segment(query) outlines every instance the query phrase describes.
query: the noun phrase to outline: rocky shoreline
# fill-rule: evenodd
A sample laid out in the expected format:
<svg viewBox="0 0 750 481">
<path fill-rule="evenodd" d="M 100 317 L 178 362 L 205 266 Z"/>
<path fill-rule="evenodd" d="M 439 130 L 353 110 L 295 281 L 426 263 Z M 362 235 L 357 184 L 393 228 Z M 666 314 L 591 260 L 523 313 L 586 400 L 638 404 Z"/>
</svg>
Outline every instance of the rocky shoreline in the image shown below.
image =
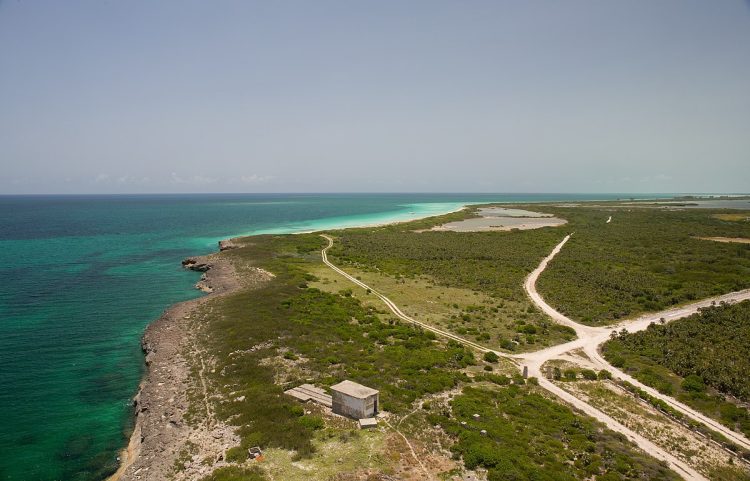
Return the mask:
<svg viewBox="0 0 750 481">
<path fill-rule="evenodd" d="M 181 458 L 181 449 L 189 439 L 204 456 L 208 450 L 221 462 L 224 450 L 235 441 L 232 429 L 209 420 L 199 426 L 189 425 L 184 420 L 190 406 L 188 393 L 197 386 L 187 356 L 193 357 L 200 348 L 194 344 L 191 322 L 195 310 L 207 301 L 236 291 L 244 285 L 231 262 L 219 252 L 211 255 L 189 258 L 183 261 L 183 267 L 204 273 L 195 287 L 207 293 L 205 296 L 173 305 L 145 330 L 141 343 L 147 367 L 147 371 L 134 399 L 135 425 L 127 447 L 120 456 L 120 468 L 106 481 L 121 481 L 183 479 L 194 479 L 207 473 L 207 467 Z M 219 246 L 221 251 L 239 246 L 229 241 L 222 241 Z M 179 476 L 175 476 L 174 467 L 178 461 L 180 466 Z"/>
</svg>

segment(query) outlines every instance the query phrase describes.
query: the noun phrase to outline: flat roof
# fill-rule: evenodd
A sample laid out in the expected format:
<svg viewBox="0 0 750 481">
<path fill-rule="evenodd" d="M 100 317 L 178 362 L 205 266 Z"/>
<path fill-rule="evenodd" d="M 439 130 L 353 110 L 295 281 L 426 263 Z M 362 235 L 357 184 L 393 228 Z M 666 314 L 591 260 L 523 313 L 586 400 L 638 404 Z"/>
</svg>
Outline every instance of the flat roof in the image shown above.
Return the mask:
<svg viewBox="0 0 750 481">
<path fill-rule="evenodd" d="M 335 385 L 331 386 L 331 390 L 345 394 L 355 398 L 363 399 L 379 393 L 379 391 L 348 380 L 345 380 Z"/>
</svg>

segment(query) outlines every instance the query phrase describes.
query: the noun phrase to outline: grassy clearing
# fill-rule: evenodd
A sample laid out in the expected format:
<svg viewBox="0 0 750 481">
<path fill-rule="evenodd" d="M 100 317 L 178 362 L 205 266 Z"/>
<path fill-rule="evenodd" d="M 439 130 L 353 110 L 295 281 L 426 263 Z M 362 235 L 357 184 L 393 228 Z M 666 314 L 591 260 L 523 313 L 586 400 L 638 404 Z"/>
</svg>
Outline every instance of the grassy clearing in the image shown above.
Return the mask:
<svg viewBox="0 0 750 481">
<path fill-rule="evenodd" d="M 348 272 L 390 298 L 408 315 L 423 322 L 449 331 L 494 349 L 520 352 L 539 349 L 571 340 L 575 337 L 573 330 L 550 321 L 547 317 L 527 302 L 494 299 L 482 292 L 461 288 L 443 286 L 426 276 L 410 278 L 392 276 L 351 267 Z M 370 293 L 346 280 L 325 265 L 312 271 L 318 280 L 309 285 L 330 292 L 340 292 L 347 289 L 365 305 L 380 310 L 383 306 L 382 301 Z"/>
<path fill-rule="evenodd" d="M 295 452 L 276 448 L 266 451 L 262 467 L 274 479 L 282 479 L 286 481 L 306 481 L 312 478 L 319 479 L 331 479 L 339 473 L 353 473 L 374 470 L 386 474 L 393 473 L 393 460 L 386 454 L 386 432 L 382 429 L 361 431 L 352 426 L 348 429 L 341 427 L 331 427 L 323 430 L 314 438 L 315 454 L 311 458 L 299 460 Z"/>
<path fill-rule="evenodd" d="M 722 214 L 715 214 L 713 217 L 719 220 L 730 222 L 746 222 L 750 221 L 750 216 L 746 213 L 724 213 Z"/>
</svg>

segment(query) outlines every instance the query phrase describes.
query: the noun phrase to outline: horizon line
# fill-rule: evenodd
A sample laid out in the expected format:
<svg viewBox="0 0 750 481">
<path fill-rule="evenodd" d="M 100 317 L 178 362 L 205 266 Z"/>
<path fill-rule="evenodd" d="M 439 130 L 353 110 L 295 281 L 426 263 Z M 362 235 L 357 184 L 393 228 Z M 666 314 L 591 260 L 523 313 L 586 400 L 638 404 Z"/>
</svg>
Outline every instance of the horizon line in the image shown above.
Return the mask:
<svg viewBox="0 0 750 481">
<path fill-rule="evenodd" d="M 556 192 L 538 191 L 477 192 L 461 191 L 328 191 L 279 191 L 277 192 L 137 192 L 107 193 L 103 192 L 85 193 L 18 193 L 8 194 L 0 193 L 0 197 L 49 196 L 71 197 L 76 196 L 146 196 L 213 195 L 575 195 L 579 194 L 586 195 L 670 195 L 693 196 L 741 196 L 750 195 L 750 192 L 689 192 L 685 191 L 665 192 L 639 192 L 571 191 L 560 191 Z"/>
</svg>

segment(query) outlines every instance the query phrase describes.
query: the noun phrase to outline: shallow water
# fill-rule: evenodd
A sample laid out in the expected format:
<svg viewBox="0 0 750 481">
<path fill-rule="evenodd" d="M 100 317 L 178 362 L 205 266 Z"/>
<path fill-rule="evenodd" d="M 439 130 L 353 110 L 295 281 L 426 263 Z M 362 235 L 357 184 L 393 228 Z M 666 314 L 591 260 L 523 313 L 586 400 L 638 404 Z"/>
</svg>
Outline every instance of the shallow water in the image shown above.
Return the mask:
<svg viewBox="0 0 750 481">
<path fill-rule="evenodd" d="M 182 258 L 215 251 L 217 240 L 242 234 L 295 232 L 384 222 L 447 212 L 469 202 L 609 199 L 634 197 L 629 195 L 377 195 L 299 195 L 54 196 L 0 197 L 0 272 L 4 281 L 0 299 L 0 480 L 46 481 L 57 480 L 89 481 L 103 478 L 116 467 L 116 455 L 126 443 L 131 423 L 131 400 L 144 370 L 139 340 L 144 327 L 171 304 L 200 295 L 193 287 L 199 275 L 180 268 Z"/>
</svg>

